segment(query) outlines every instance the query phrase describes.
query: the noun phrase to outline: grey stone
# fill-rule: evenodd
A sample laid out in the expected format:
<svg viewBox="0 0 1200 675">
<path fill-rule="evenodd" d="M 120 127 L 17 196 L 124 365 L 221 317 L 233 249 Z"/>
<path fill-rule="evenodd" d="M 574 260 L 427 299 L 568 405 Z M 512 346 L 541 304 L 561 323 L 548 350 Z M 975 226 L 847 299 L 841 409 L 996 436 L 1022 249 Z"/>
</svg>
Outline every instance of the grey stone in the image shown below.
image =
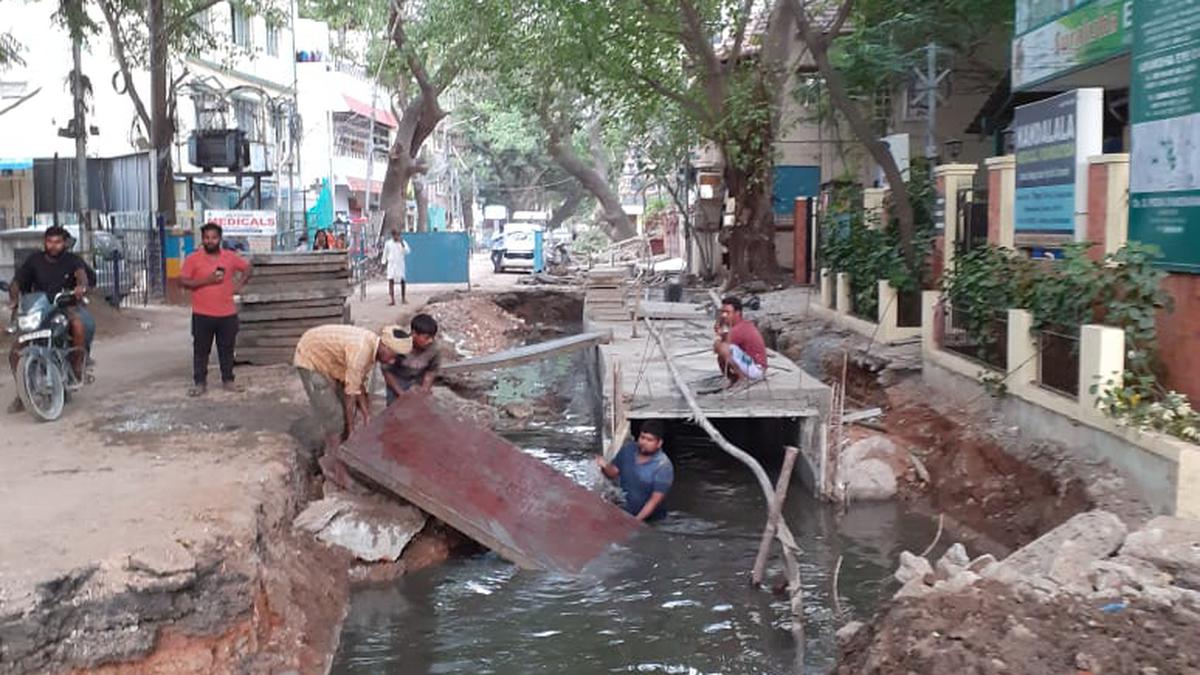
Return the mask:
<svg viewBox="0 0 1200 675">
<path fill-rule="evenodd" d="M 196 560 L 188 550 L 179 543 L 172 541 L 149 547 L 142 547 L 130 554 L 127 566 L 127 570 L 148 573 L 155 576 L 172 576 L 180 574 L 193 574 L 196 568 Z"/>
<path fill-rule="evenodd" d="M 926 575 L 931 574 L 933 570 L 927 559 L 923 557 L 915 555 L 908 551 L 903 551 L 900 555 L 898 568 L 894 574 L 894 578 L 902 584 L 905 584 L 914 579 L 923 580 Z"/>
<path fill-rule="evenodd" d="M 1126 533 L 1126 525 L 1116 516 L 1108 512 L 1096 510 L 1079 514 L 1020 549 L 987 571 L 987 576 L 1003 583 L 1015 584 L 1036 577 L 1049 576 L 1053 568 L 1061 578 L 1073 579 L 1080 568 L 1086 573 L 1091 561 L 1109 556 L 1120 547 Z"/>
<path fill-rule="evenodd" d="M 843 483 L 846 497 L 852 501 L 882 501 L 894 498 L 898 488 L 896 477 L 892 469 L 886 462 L 876 459 L 867 459 L 859 462 L 845 472 L 846 479 Z"/>
<path fill-rule="evenodd" d="M 851 621 L 837 630 L 835 634 L 838 644 L 843 645 L 847 644 L 864 628 L 864 624 L 859 621 Z"/>
<path fill-rule="evenodd" d="M 913 597 L 921 597 L 932 592 L 933 588 L 925 583 L 923 577 L 918 577 L 905 582 L 893 597 L 899 599 Z"/>
<path fill-rule="evenodd" d="M 1172 577 L 1146 561 L 1123 555 L 1119 555 L 1110 559 L 1094 561 L 1090 566 L 1089 581 L 1096 591 L 1118 590 L 1124 586 L 1140 589 L 1152 586 L 1161 586 L 1171 584 Z"/>
<path fill-rule="evenodd" d="M 949 580 L 965 570 L 970 563 L 970 560 L 965 548 L 961 543 L 954 543 L 943 555 L 937 562 L 935 566 L 936 577 L 941 580 Z"/>
<path fill-rule="evenodd" d="M 368 562 L 393 561 L 398 559 L 407 545 L 426 523 L 427 516 L 415 507 L 376 495 L 362 496 L 339 492 L 311 505 L 293 522 L 296 527 L 313 533 L 317 540 L 327 545 L 343 548 L 359 559 Z"/>
<path fill-rule="evenodd" d="M 977 574 L 985 575 L 990 568 L 998 564 L 996 558 L 991 554 L 984 554 L 971 561 L 967 567 L 967 569 Z"/>
<path fill-rule="evenodd" d="M 1121 555 L 1144 560 L 1172 574 L 1180 584 L 1190 588 L 1200 588 L 1200 521 L 1167 516 L 1160 516 L 1153 519 L 1140 529 L 1128 535 L 1120 551 Z"/>
<path fill-rule="evenodd" d="M 955 593 L 966 589 L 971 586 L 982 577 L 972 572 L 964 570 L 947 580 L 934 583 L 933 590 L 937 592 L 948 593 Z"/>
</svg>

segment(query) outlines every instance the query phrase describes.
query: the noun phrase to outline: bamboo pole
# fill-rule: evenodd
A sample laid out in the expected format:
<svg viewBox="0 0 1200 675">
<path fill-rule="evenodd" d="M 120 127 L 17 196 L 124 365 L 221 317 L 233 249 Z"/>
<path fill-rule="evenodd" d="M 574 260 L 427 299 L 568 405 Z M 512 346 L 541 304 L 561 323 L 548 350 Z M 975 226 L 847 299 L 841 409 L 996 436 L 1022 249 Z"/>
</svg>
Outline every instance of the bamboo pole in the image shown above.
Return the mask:
<svg viewBox="0 0 1200 675">
<path fill-rule="evenodd" d="M 767 523 L 764 528 L 752 574 L 752 583 L 756 586 L 761 586 L 765 572 L 765 567 L 782 512 L 783 505 L 787 495 L 787 490 L 799 451 L 796 447 L 788 446 L 785 452 L 785 456 L 775 488 L 774 498 L 770 511 Z"/>
</svg>

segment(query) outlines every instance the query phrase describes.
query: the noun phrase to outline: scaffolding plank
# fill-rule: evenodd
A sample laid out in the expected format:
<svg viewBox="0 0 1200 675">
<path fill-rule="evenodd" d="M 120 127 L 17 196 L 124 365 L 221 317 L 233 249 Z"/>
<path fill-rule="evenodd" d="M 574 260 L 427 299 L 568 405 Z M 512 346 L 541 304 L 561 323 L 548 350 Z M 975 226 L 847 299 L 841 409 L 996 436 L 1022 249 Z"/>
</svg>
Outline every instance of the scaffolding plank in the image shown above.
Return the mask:
<svg viewBox="0 0 1200 675">
<path fill-rule="evenodd" d="M 611 339 L 611 332 L 590 332 L 528 345 L 475 358 L 445 364 L 440 369 L 443 374 L 469 372 L 521 365 L 608 343 Z"/>
<path fill-rule="evenodd" d="M 438 518 L 521 567 L 575 574 L 610 548 L 629 539 L 640 527 L 635 519 L 485 428 L 480 428 L 455 416 L 428 396 L 413 395 L 401 399 L 350 438 L 339 453 L 350 469 Z"/>
</svg>

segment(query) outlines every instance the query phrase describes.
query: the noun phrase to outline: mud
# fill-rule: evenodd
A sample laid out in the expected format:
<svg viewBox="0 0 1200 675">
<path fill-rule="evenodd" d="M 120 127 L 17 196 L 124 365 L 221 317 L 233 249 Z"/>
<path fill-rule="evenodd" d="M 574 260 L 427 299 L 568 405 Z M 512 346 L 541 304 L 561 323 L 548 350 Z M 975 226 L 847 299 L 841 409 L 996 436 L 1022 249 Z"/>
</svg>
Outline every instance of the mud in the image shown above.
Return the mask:
<svg viewBox="0 0 1200 675">
<path fill-rule="evenodd" d="M 847 675 L 910 673 L 939 675 L 1020 673 L 1030 675 L 1072 673 L 1109 674 L 1123 673 L 1160 674 L 1193 673 L 1200 670 L 1200 615 L 1179 606 L 1163 606 L 1136 600 L 1117 611 L 1106 601 L 1062 597 L 1053 602 L 1037 602 L 1016 595 L 1009 587 L 985 580 L 958 594 L 940 594 L 897 602 L 843 646 L 837 674 Z"/>
</svg>

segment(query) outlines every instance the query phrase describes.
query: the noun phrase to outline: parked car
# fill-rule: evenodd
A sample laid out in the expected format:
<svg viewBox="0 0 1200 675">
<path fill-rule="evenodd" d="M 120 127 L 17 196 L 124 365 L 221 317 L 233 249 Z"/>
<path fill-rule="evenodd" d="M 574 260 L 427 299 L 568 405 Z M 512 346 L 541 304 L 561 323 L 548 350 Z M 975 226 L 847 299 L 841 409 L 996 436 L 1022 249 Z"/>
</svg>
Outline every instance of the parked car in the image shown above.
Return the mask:
<svg viewBox="0 0 1200 675">
<path fill-rule="evenodd" d="M 534 223 L 508 223 L 504 230 L 505 244 L 504 253 L 499 266 L 501 270 L 516 269 L 526 269 L 530 270 L 534 269 L 535 232 L 542 232 L 542 225 Z"/>
</svg>

